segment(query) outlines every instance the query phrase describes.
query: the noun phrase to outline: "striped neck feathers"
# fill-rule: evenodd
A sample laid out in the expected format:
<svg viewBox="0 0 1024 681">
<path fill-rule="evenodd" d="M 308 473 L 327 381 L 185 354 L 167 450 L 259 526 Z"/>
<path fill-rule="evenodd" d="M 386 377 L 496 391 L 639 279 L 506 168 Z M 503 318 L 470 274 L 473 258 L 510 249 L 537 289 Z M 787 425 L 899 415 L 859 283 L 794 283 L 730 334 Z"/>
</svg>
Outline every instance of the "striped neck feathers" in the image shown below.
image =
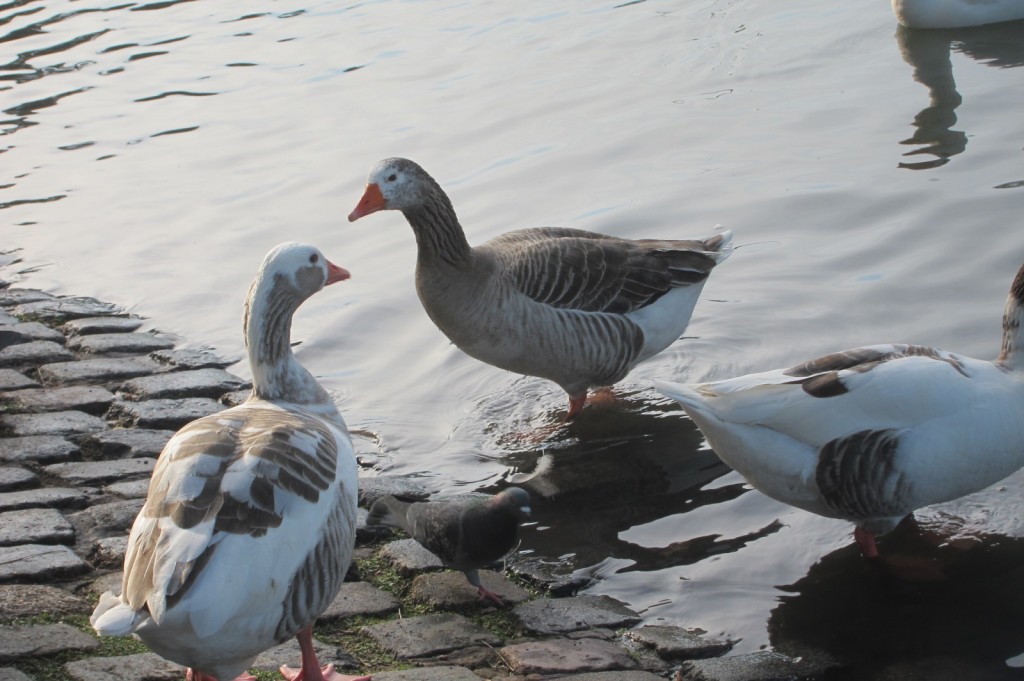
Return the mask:
<svg viewBox="0 0 1024 681">
<path fill-rule="evenodd" d="M 1005 368 L 1010 369 L 1015 369 L 1016 354 L 1024 342 L 1024 331 L 1022 331 L 1022 322 L 1024 322 L 1024 264 L 1018 271 L 1009 291 L 1003 318 L 1003 333 L 1001 349 L 997 362 Z"/>
</svg>

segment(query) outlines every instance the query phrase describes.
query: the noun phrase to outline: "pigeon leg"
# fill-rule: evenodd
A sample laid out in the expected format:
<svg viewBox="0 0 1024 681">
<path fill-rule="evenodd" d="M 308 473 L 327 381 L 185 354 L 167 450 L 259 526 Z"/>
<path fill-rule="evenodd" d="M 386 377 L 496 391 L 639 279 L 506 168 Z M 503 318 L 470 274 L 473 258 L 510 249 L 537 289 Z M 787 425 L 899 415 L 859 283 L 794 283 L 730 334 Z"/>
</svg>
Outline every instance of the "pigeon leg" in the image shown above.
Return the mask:
<svg viewBox="0 0 1024 681">
<path fill-rule="evenodd" d="M 481 585 L 477 587 L 477 589 L 479 596 L 479 600 L 489 600 L 501 607 L 505 607 L 506 605 L 502 599 L 496 594 L 488 590 Z"/>
<path fill-rule="evenodd" d="M 587 394 L 585 390 L 580 394 L 569 395 L 569 410 L 563 422 L 568 422 L 575 418 L 582 410 L 586 402 Z"/>
<path fill-rule="evenodd" d="M 335 671 L 333 663 L 321 669 L 313 646 L 311 625 L 297 633 L 297 639 L 299 643 L 302 655 L 301 669 L 296 672 L 285 665 L 280 668 L 281 675 L 288 681 L 371 681 L 371 676 L 359 676 L 343 675 Z"/>
</svg>

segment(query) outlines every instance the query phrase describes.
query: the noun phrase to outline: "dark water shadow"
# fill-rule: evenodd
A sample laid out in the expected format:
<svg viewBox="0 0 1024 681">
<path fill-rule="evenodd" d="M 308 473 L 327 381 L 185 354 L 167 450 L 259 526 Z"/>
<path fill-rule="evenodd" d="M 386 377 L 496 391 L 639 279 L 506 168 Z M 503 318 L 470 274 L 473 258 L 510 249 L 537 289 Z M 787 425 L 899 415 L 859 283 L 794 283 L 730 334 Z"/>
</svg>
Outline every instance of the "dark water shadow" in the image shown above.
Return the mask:
<svg viewBox="0 0 1024 681">
<path fill-rule="evenodd" d="M 969 135 L 965 131 L 953 129 L 958 120 L 955 112 L 962 102 L 962 97 L 957 90 L 952 68 L 951 53 L 958 52 L 986 65 L 998 68 L 1012 68 L 1024 65 L 1024 20 L 964 29 L 914 29 L 900 26 L 895 35 L 902 57 L 913 69 L 913 79 L 928 88 L 930 103 L 914 117 L 915 134 L 899 143 L 917 148 L 904 154 L 905 158 L 927 155 L 931 158 L 901 162 L 898 167 L 917 170 L 934 168 L 947 164 L 952 157 L 965 151 Z"/>
<path fill-rule="evenodd" d="M 826 555 L 796 583 L 778 588 L 786 593 L 770 615 L 768 626 L 772 647 L 795 656 L 823 650 L 848 664 L 827 678 L 842 681 L 883 680 L 920 681 L 1006 681 L 1024 678 L 1024 670 L 1009 666 L 1004 661 L 1024 653 L 1024 540 L 990 535 L 966 543 L 947 542 L 910 522 L 885 537 L 881 564 L 864 560 L 853 545 Z"/>
</svg>

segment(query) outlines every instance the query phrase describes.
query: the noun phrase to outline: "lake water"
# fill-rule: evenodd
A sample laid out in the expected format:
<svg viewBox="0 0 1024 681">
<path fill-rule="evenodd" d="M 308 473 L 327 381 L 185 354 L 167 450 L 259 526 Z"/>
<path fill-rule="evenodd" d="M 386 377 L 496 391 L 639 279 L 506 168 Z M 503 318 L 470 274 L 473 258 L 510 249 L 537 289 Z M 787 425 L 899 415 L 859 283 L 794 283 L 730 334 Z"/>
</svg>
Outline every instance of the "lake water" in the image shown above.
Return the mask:
<svg viewBox="0 0 1024 681">
<path fill-rule="evenodd" d="M 712 0 L 420 2 L 13 0 L 0 5 L 0 226 L 0 250 L 21 249 L 0 275 L 56 294 L 93 295 L 149 319 L 149 328 L 241 357 L 241 304 L 259 260 L 276 242 L 312 241 L 354 276 L 308 301 L 295 320 L 297 354 L 336 396 L 371 474 L 416 474 L 439 495 L 520 482 L 534 493 L 536 522 L 525 530 L 522 551 L 593 579 L 584 593 L 609 594 L 643 612 L 646 621 L 696 627 L 739 641 L 734 651 L 823 649 L 853 662 L 842 678 L 866 679 L 903 669 L 924 678 L 1021 679 L 1016 656 L 1024 651 L 1024 522 L 1021 477 L 963 501 L 918 512 L 919 530 L 903 526 L 880 543 L 893 574 L 867 567 L 852 544 L 850 525 L 787 508 L 749 489 L 714 456 L 679 409 L 650 389 L 653 377 L 694 382 L 787 365 L 826 352 L 873 342 L 917 342 L 991 359 L 998 353 L 1001 314 L 1010 279 L 1024 258 L 1024 24 L 946 32 L 900 32 L 886 2 Z M 718 224 L 733 229 L 740 247 L 711 277 L 684 339 L 635 370 L 618 388 L 618 404 L 586 409 L 576 423 L 541 446 L 525 444 L 513 434 L 562 417 L 566 399 L 554 384 L 508 374 L 464 356 L 431 325 L 413 292 L 414 240 L 401 215 L 388 212 L 347 223 L 373 162 L 396 154 L 417 160 L 448 189 L 472 244 L 516 227 L 564 224 L 633 238 L 709 236 Z"/>
</svg>

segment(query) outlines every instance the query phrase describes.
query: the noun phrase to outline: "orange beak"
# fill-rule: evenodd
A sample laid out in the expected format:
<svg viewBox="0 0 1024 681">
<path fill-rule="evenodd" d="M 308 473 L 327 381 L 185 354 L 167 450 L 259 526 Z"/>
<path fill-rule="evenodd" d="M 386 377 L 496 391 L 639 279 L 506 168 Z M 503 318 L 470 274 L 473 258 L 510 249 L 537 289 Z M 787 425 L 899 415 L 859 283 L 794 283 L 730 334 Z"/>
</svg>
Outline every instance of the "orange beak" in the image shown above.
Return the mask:
<svg viewBox="0 0 1024 681">
<path fill-rule="evenodd" d="M 328 274 L 325 284 L 325 286 L 349 279 L 351 275 L 349 271 L 336 265 L 328 260 L 327 262 Z"/>
<path fill-rule="evenodd" d="M 384 209 L 386 202 L 377 183 L 368 183 L 362 197 L 353 211 L 349 214 L 348 219 L 351 222 L 370 214 Z"/>
</svg>

